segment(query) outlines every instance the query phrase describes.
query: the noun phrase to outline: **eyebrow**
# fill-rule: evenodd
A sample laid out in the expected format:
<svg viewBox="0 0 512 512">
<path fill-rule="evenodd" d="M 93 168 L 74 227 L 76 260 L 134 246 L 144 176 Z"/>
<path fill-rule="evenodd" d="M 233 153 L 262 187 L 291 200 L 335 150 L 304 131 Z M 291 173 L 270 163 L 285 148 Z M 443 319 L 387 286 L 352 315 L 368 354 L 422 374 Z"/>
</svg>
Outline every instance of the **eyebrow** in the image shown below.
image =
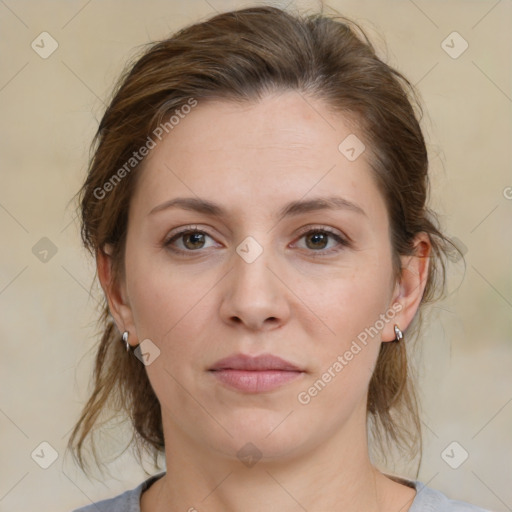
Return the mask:
<svg viewBox="0 0 512 512">
<path fill-rule="evenodd" d="M 327 197 L 320 197 L 307 200 L 298 200 L 287 203 L 278 213 L 278 218 L 288 217 L 321 210 L 347 210 L 352 211 L 367 217 L 366 212 L 358 205 L 346 199 L 339 196 L 331 196 Z M 219 205 L 215 203 L 204 199 L 191 197 L 175 198 L 158 205 L 151 210 L 148 215 L 172 208 L 180 208 L 208 215 L 222 218 L 227 216 L 227 212 Z"/>
</svg>

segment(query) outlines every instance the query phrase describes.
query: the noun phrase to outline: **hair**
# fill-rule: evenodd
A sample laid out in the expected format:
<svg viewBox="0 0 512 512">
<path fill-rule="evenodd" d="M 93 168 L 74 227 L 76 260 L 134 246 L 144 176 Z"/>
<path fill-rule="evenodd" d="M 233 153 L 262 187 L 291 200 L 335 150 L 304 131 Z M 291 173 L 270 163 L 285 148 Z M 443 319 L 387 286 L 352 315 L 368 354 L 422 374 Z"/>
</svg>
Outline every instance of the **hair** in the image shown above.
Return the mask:
<svg viewBox="0 0 512 512">
<path fill-rule="evenodd" d="M 402 255 L 415 255 L 414 238 L 420 232 L 428 234 L 431 244 L 427 282 L 419 308 L 406 335 L 407 343 L 382 343 L 368 391 L 367 418 L 373 438 L 383 454 L 391 447 L 397 447 L 412 459 L 422 450 L 421 425 L 412 369 L 407 354 L 412 337 L 418 335 L 424 305 L 444 296 L 446 284 L 446 258 L 456 246 L 441 232 L 436 215 L 426 204 L 429 188 L 427 149 L 419 123 L 423 115 L 418 93 L 405 77 L 380 59 L 368 37 L 358 24 L 342 16 L 315 14 L 293 14 L 275 7 L 263 6 L 222 13 L 182 29 L 167 39 L 152 43 L 124 72 L 114 90 L 112 99 L 102 118 L 92 144 L 92 154 L 86 179 L 78 193 L 82 242 L 95 257 L 108 243 L 111 247 L 113 280 L 124 279 L 124 254 L 130 201 L 145 161 L 136 162 L 131 172 L 120 173 L 136 151 L 146 144 L 164 120 L 195 100 L 220 100 L 252 103 L 273 92 L 295 91 L 306 97 L 320 100 L 354 126 L 368 149 L 367 154 L 372 174 L 384 199 L 388 211 L 394 276 L 399 280 Z M 123 412 L 131 420 L 139 462 L 143 451 L 153 454 L 155 462 L 165 448 L 160 405 L 147 376 L 144 365 L 120 344 L 120 334 L 109 312 L 107 301 L 102 297 L 102 309 L 99 318 L 101 336 L 94 366 L 94 388 L 69 439 L 68 446 L 84 471 L 83 444 L 105 410 Z M 93 442 L 94 458 L 98 461 Z M 113 183 L 116 171 L 119 179 Z"/>
</svg>

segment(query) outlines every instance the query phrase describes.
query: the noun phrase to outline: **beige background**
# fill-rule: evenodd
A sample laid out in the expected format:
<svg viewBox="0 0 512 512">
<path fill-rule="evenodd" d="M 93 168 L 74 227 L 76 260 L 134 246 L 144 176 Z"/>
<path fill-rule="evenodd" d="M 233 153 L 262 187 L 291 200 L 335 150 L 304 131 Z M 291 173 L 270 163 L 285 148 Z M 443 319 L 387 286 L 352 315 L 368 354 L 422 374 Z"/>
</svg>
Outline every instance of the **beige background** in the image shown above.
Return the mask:
<svg viewBox="0 0 512 512">
<path fill-rule="evenodd" d="M 132 488 L 147 476 L 128 453 L 110 467 L 111 478 L 88 481 L 65 452 L 67 437 L 85 399 L 93 357 L 96 284 L 89 295 L 95 268 L 80 245 L 73 204 L 68 204 L 84 176 L 90 142 L 115 78 L 137 46 L 222 10 L 249 4 L 241 1 L 202 0 L 186 1 L 30 1 L 0 0 L 0 41 L 2 60 L 0 75 L 1 147 L 0 225 L 2 237 L 0 281 L 1 392 L 0 399 L 0 511 L 66 511 Z M 386 40 L 388 60 L 419 86 L 427 112 L 423 123 L 429 141 L 433 178 L 432 205 L 441 212 L 445 229 L 466 247 L 467 268 L 464 277 L 460 262 L 451 270 L 449 299 L 436 305 L 419 354 L 425 429 L 425 451 L 419 479 L 455 498 L 466 500 L 496 511 L 512 510 L 512 331 L 511 242 L 512 236 L 511 113 L 512 1 L 334 0 L 329 5 L 363 24 L 379 45 Z M 44 60 L 30 46 L 42 31 L 49 32 L 60 46 L 51 56 Z M 451 32 L 457 31 L 470 46 L 457 60 L 450 57 L 440 45 Z M 451 469 L 440 454 L 454 440 L 470 454 L 458 469 Z M 59 456 L 48 469 L 42 469 L 30 456 L 43 441 L 49 443 Z M 43 236 L 51 240 L 58 252 L 43 263 L 32 251 Z M 128 433 L 120 431 L 111 434 L 126 442 Z M 316 3 L 295 4 L 316 8 Z"/>
</svg>

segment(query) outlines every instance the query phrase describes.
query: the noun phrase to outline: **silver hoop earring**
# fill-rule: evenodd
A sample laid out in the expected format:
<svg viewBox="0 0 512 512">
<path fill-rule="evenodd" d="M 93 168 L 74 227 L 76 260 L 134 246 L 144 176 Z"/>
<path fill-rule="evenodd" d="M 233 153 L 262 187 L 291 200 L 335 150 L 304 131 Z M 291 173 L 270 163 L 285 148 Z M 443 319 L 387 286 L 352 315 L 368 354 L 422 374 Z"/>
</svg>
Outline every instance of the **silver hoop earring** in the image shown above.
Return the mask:
<svg viewBox="0 0 512 512">
<path fill-rule="evenodd" d="M 126 347 L 126 351 L 128 351 L 130 350 L 130 346 L 128 342 L 129 331 L 124 331 L 122 335 L 122 340 L 125 344 Z"/>
<path fill-rule="evenodd" d="M 398 326 L 398 325 L 395 324 L 394 327 L 395 335 L 395 339 L 392 341 L 396 343 L 397 343 L 404 339 L 403 338 L 403 333 Z"/>
</svg>

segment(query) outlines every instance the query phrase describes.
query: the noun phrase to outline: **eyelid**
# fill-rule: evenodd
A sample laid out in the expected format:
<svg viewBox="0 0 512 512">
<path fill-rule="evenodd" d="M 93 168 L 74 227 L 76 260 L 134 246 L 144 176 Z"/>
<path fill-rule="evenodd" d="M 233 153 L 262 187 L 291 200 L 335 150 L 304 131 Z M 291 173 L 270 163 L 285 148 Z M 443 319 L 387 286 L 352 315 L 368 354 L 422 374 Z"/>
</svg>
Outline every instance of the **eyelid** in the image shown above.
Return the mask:
<svg viewBox="0 0 512 512">
<path fill-rule="evenodd" d="M 181 226 L 173 230 L 167 235 L 165 239 L 168 240 L 172 239 L 175 236 L 183 233 L 189 231 L 202 231 L 204 230 L 198 226 L 200 225 L 194 224 L 189 224 L 191 225 L 187 225 Z"/>
<path fill-rule="evenodd" d="M 329 226 L 323 225 L 309 225 L 304 227 L 300 228 L 297 234 L 299 235 L 303 235 L 308 233 L 311 231 L 323 231 L 337 235 L 348 240 L 348 238 L 345 234 L 338 230 Z"/>
</svg>

